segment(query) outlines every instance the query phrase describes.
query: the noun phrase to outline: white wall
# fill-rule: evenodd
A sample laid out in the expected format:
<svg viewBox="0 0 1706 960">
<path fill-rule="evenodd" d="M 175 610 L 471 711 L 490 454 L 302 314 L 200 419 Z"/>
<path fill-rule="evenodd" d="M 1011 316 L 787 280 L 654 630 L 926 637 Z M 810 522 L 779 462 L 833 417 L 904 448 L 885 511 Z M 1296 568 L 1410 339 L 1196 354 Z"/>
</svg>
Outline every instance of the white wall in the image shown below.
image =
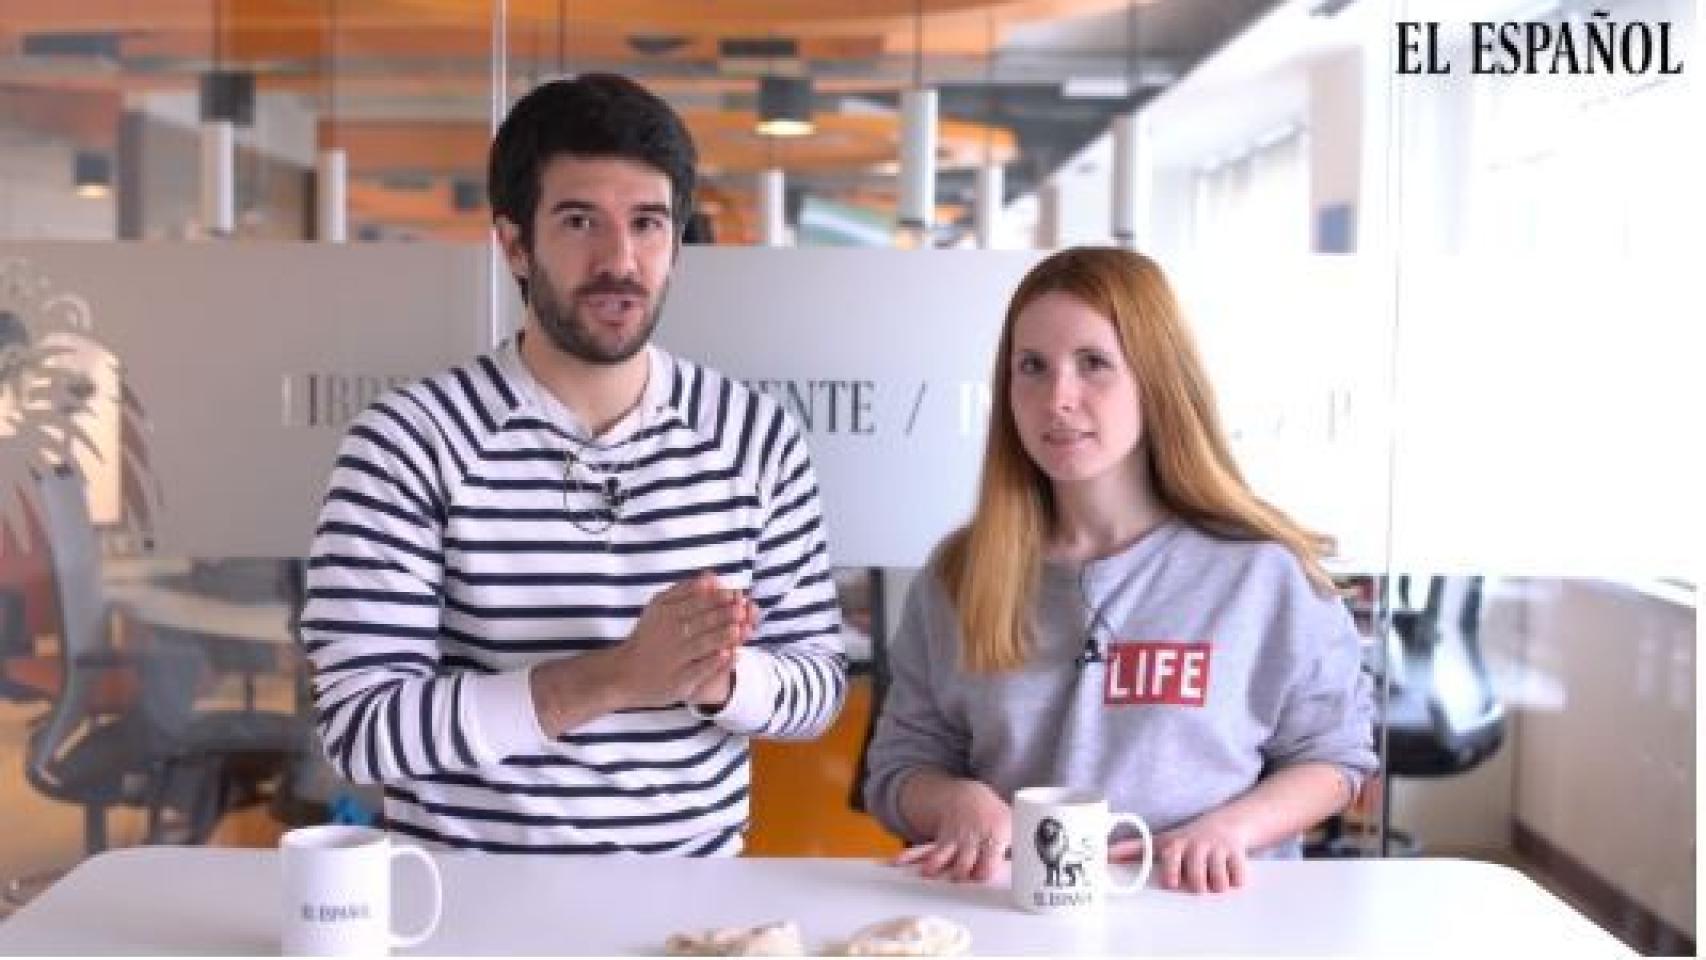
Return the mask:
<svg viewBox="0 0 1706 960">
<path fill-rule="evenodd" d="M 1507 710 L 1506 741 L 1494 755 L 1470 772 L 1440 779 L 1399 779 L 1391 784 L 1393 823 L 1422 841 L 1425 854 L 1442 855 L 1508 848 L 1513 822 L 1519 822 L 1691 938 L 1695 935 L 1696 813 L 1696 611 L 1677 591 L 1666 597 L 1600 579 L 1489 579 L 1481 634 L 1486 657 Z"/>
<path fill-rule="evenodd" d="M 304 213 L 316 147 L 316 116 L 304 98 L 293 95 L 256 95 L 253 124 L 236 129 L 236 232 L 244 240 L 306 240 Z M 140 183 L 138 239 L 175 241 L 206 239 L 200 206 L 201 155 L 198 102 L 194 93 L 150 92 L 127 97 L 127 110 L 141 121 L 136 144 Z"/>
<path fill-rule="evenodd" d="M 1110 243 L 1112 232 L 1112 177 L 1113 149 L 1111 136 L 1105 133 L 1093 140 L 1046 180 L 1058 191 L 1058 205 L 1053 208 L 1052 236 L 1039 238 L 1039 245 L 1050 248 L 1077 245 L 1104 245 Z"/>
<path fill-rule="evenodd" d="M 77 197 L 72 188 L 73 144 L 10 125 L 0 116 L 0 238 L 28 240 L 114 240 L 117 232 L 116 193 L 100 200 Z M 246 236 L 285 239 L 299 238 L 302 203 L 297 184 L 314 165 L 316 117 L 300 97 L 289 95 L 258 95 L 253 126 L 238 129 L 237 144 L 247 162 L 239 165 L 239 198 L 248 198 L 241 214 L 275 223 L 250 222 L 241 225 Z M 199 174 L 197 101 L 191 93 L 139 93 L 127 96 L 127 107 L 149 120 L 139 141 L 144 240 L 177 240 L 201 237 L 197 205 Z M 127 159 L 113 152 L 113 173 Z"/>
<path fill-rule="evenodd" d="M 113 196 L 101 199 L 80 198 L 73 190 L 73 147 L 69 142 L 55 140 L 5 124 L 0 117 L 0 237 L 20 237 L 55 240 L 112 240 L 116 234 L 116 210 Z"/>
<path fill-rule="evenodd" d="M 1363 58 L 1359 50 L 1349 49 L 1323 55 L 1308 64 L 1308 108 L 1303 122 L 1308 132 L 1310 183 L 1310 209 L 1317 220 L 1325 208 L 1345 205 L 1354 213 L 1360 209 L 1362 170 Z"/>
<path fill-rule="evenodd" d="M 1535 693 L 1516 715 L 1515 816 L 1528 827 L 1691 937 L 1695 935 L 1696 849 L 1696 609 L 1625 586 L 1593 580 L 1527 581 L 1528 628 L 1524 657 Z"/>
<path fill-rule="evenodd" d="M 1334 19 L 1311 17 L 1306 3 L 1282 3 L 1140 111 L 1153 174 L 1147 234 L 1153 241 L 1146 247 L 1168 261 L 1190 255 L 1194 171 L 1246 152 L 1283 129 L 1301 129 L 1308 138 L 1312 210 L 1332 202 L 1358 202 L 1364 176 L 1362 111 L 1366 78 L 1360 54 L 1380 4 L 1354 4 Z M 1303 253 L 1301 248 L 1271 251 L 1276 254 Z"/>
<path fill-rule="evenodd" d="M 302 167 L 313 167 L 315 160 L 318 116 L 309 99 L 292 94 L 271 94 L 257 93 L 254 101 L 253 124 L 236 128 L 236 141 L 239 147 Z M 200 125 L 199 94 L 195 92 L 169 91 L 151 91 L 127 97 L 127 108 L 140 111 L 155 120 L 195 131 Z"/>
</svg>

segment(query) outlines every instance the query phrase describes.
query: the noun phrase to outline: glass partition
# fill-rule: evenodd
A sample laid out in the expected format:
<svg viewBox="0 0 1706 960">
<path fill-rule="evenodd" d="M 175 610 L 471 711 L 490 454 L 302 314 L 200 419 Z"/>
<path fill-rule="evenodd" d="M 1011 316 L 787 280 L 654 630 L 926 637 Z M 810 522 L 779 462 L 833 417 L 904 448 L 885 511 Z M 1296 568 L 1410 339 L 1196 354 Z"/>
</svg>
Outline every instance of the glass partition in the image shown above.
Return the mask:
<svg viewBox="0 0 1706 960">
<path fill-rule="evenodd" d="M 1666 69 L 1545 75 L 1460 70 L 1450 77 L 1396 84 L 1390 125 L 1395 191 L 1398 413 L 1394 428 L 1393 571 L 1411 574 L 1413 629 L 1398 617 L 1388 759 L 1391 824 L 1424 851 L 1470 851 L 1524 868 L 1643 953 L 1692 953 L 1695 941 L 1695 705 L 1698 530 L 1680 516 L 1699 477 L 1687 412 L 1698 408 L 1698 386 L 1686 363 L 1692 281 L 1679 229 L 1698 213 L 1700 142 L 1684 107 L 1695 79 Z M 1444 23 L 1445 56 L 1469 63 L 1469 20 L 1521 19 L 1581 39 L 1593 31 L 1646 34 L 1670 47 L 1671 63 L 1691 61 L 1697 9 L 1689 3 L 1632 0 L 1609 4 L 1489 5 Z M 1403 716 L 1420 703 L 1435 743 L 1419 751 Z M 1433 16 L 1431 6 L 1399 4 L 1394 19 Z M 1430 670 L 1435 694 L 1424 700 L 1413 692 Z M 1425 576 L 1434 589 L 1425 603 L 1414 592 Z"/>
<path fill-rule="evenodd" d="M 1341 540 L 1343 585 L 1369 640 L 1367 665 L 1382 687 L 1384 777 L 1316 849 L 1321 854 L 1468 856 L 1518 867 L 1645 953 L 1692 952 L 1694 941 L 1696 528 L 1682 518 L 1699 475 L 1687 422 L 1700 401 L 1688 364 L 1693 295 L 1681 231 L 1699 215 L 1701 141 L 1688 109 L 1697 12 L 1689 3 L 1631 0 L 1617 4 L 1285 4 L 1139 113 L 1151 160 L 1151 235 L 1165 262 L 1178 267 L 1230 418 L 1255 482 Z M 1474 71 L 1470 22 L 1526 24 L 1585 43 L 1588 25 L 1667 43 L 1674 71 Z M 1399 38 L 1432 25 L 1445 72 L 1399 72 Z"/>
</svg>

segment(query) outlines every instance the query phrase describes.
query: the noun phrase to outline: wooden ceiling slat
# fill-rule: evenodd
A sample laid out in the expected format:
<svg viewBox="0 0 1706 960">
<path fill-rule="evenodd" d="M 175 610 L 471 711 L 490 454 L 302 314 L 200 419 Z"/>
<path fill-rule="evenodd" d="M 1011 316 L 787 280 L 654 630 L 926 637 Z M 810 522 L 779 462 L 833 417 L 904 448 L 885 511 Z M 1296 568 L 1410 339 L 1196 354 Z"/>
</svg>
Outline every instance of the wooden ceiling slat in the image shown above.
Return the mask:
<svg viewBox="0 0 1706 960">
<path fill-rule="evenodd" d="M 0 114 L 15 125 L 38 133 L 71 141 L 86 149 L 110 150 L 115 146 L 118 121 L 122 108 L 122 99 L 116 91 L 100 90 L 72 91 L 6 84 L 0 86 Z"/>
<path fill-rule="evenodd" d="M 490 127 L 482 123 L 403 121 L 344 121 L 336 123 L 337 143 L 348 153 L 348 171 L 352 178 L 403 172 L 441 176 L 463 175 L 484 170 L 490 138 Z M 321 123 L 320 136 L 324 138 L 327 124 Z"/>
<path fill-rule="evenodd" d="M 806 55 L 829 58 L 913 49 L 913 0 L 648 0 L 573 0 L 567 34 L 571 50 L 596 38 L 617 41 L 635 34 L 681 35 L 694 41 L 701 53 L 718 38 L 734 36 L 787 37 L 803 41 Z M 0 37 L 55 32 L 185 33 L 199 40 L 202 53 L 211 49 L 212 0 L 0 0 Z M 363 0 L 340 5 L 339 34 L 372 35 L 363 45 L 374 54 L 410 55 L 424 33 L 452 33 L 467 37 L 481 50 L 489 47 L 491 0 Z M 925 54 L 986 53 L 990 15 L 1000 24 L 1085 16 L 1122 9 L 1127 0 L 926 0 Z M 281 44 L 291 51 L 320 48 L 303 37 L 324 35 L 325 0 L 221 0 L 227 51 L 234 57 L 276 57 Z M 512 38 L 543 29 L 555 36 L 558 0 L 507 0 Z M 273 34 L 295 36 L 293 40 L 274 39 Z M 836 52 L 843 43 L 856 50 Z"/>
<path fill-rule="evenodd" d="M 755 172 L 776 162 L 791 171 L 873 170 L 895 162 L 898 155 L 899 126 L 897 118 L 880 115 L 818 117 L 819 132 L 814 136 L 779 142 L 773 145 L 752 131 L 755 116 L 743 111 L 688 111 L 683 113 L 708 167 L 720 175 Z M 335 125 L 338 143 L 347 151 L 350 176 L 378 176 L 399 171 L 436 176 L 483 174 L 489 141 L 489 127 L 483 122 L 417 122 L 344 120 Z M 986 146 L 998 162 L 1009 163 L 1016 158 L 1016 144 L 1010 132 L 957 121 L 943 122 L 939 135 L 939 163 L 943 169 L 968 169 L 983 162 Z"/>
<path fill-rule="evenodd" d="M 349 152 L 352 215 L 410 225 L 442 238 L 484 239 L 486 215 L 453 211 L 446 184 L 451 177 L 483 176 L 490 133 L 483 109 L 490 82 L 491 0 L 342 0 L 335 39 L 327 32 L 325 0 L 217 0 L 223 3 L 221 47 L 226 65 L 254 68 L 260 92 L 317 98 L 326 86 L 320 70 L 330 42 L 338 52 L 339 142 Z M 751 97 L 757 80 L 740 73 L 647 73 L 648 65 L 716 64 L 722 37 L 786 37 L 798 41 L 802 61 L 839 66 L 815 79 L 820 96 L 893 91 L 906 81 L 849 68 L 850 64 L 913 52 L 913 0 L 572 0 L 562 42 L 570 70 L 578 63 L 632 64 L 650 88 L 680 103 L 715 103 L 717 97 Z M 111 146 L 124 94 L 193 89 L 212 52 L 212 0 L 0 0 L 0 57 L 9 60 L 0 99 L 0 114 L 99 149 Z M 777 159 L 791 173 L 865 173 L 892 168 L 898 156 L 898 121 L 890 115 L 820 113 L 818 135 L 774 144 L 754 134 L 751 111 L 684 108 L 707 169 L 736 183 Z M 1009 24 L 1123 9 L 1126 0 L 925 0 L 924 56 L 983 56 Z M 556 72 L 559 0 L 507 0 L 510 73 L 519 79 Z M 18 58 L 23 36 L 47 33 L 119 33 L 124 69 L 67 71 L 61 61 Z M 1018 147 L 1010 131 L 945 120 L 939 131 L 939 166 L 961 170 L 982 162 L 988 149 L 999 163 L 1015 162 Z M 684 38 L 682 46 L 654 56 L 636 52 L 630 38 L 647 33 Z M 388 188 L 380 179 L 401 173 L 433 177 L 434 188 L 423 192 Z M 731 202 L 718 221 L 736 234 L 752 230 Z M 424 120 L 370 118 L 399 104 Z M 723 193 L 728 200 L 744 198 L 744 187 Z M 893 200 L 879 188 L 879 205 Z"/>
</svg>

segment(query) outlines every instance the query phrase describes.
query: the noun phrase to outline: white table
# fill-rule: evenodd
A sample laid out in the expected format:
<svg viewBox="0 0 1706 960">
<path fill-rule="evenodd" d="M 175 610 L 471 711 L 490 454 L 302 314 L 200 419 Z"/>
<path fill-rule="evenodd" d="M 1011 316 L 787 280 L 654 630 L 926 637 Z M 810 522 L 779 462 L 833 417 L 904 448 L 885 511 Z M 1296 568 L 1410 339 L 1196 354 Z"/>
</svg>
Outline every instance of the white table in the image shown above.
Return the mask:
<svg viewBox="0 0 1706 960">
<path fill-rule="evenodd" d="M 254 708 L 256 697 L 256 671 L 270 669 L 284 652 L 294 651 L 295 638 L 290 627 L 290 604 L 278 598 L 249 603 L 232 601 L 181 588 L 179 579 L 190 571 L 191 565 L 185 558 L 147 557 L 106 558 L 102 567 L 103 589 L 112 608 L 147 627 L 164 628 L 192 638 L 207 651 L 236 652 L 243 673 L 242 697 L 245 710 Z"/>
<path fill-rule="evenodd" d="M 123 558 L 106 560 L 103 569 L 103 587 L 109 600 L 121 609 L 145 623 L 212 637 L 225 637 L 258 644 L 291 645 L 294 641 L 289 625 L 290 605 L 282 599 L 243 603 L 200 594 L 174 585 L 170 578 L 188 571 L 188 563 L 180 560 Z"/>
<path fill-rule="evenodd" d="M 868 922 L 899 915 L 936 914 L 970 927 L 978 954 L 1312 954 L 1483 956 L 1633 955 L 1621 943 L 1521 875 L 1498 865 L 1453 860 L 1288 861 L 1254 863 L 1250 886 L 1232 894 L 1200 897 L 1151 889 L 1119 903 L 1100 928 L 1029 916 L 1010 906 L 1004 888 L 934 883 L 872 861 L 819 859 L 658 860 L 635 858 L 523 858 L 437 854 L 446 883 L 445 915 L 436 935 L 417 952 L 442 955 L 519 954 L 546 955 L 658 953 L 670 931 L 791 919 L 800 922 L 810 949 L 819 950 Z M 266 954 L 278 951 L 279 875 L 272 851 L 157 847 L 108 852 L 87 861 L 10 919 L 0 923 L 0 954 Z M 400 865 L 399 920 L 407 929 L 422 906 L 409 864 Z"/>
</svg>

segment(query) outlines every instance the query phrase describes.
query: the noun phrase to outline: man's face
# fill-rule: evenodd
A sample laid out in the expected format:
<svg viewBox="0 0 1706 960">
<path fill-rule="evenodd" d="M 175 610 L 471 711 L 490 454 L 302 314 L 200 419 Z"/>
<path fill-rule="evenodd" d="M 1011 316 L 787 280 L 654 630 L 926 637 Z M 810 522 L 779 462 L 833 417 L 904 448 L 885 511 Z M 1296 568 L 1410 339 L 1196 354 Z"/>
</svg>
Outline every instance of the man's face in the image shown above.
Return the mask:
<svg viewBox="0 0 1706 960">
<path fill-rule="evenodd" d="M 674 257 L 676 228 L 671 215 L 671 185 L 667 176 L 642 162 L 621 158 L 555 156 L 541 172 L 540 199 L 534 215 L 532 250 L 523 247 L 514 225 L 500 220 L 500 234 L 511 269 L 528 278 L 532 315 L 554 347 L 588 364 L 612 365 L 631 359 L 648 341 L 657 322 Z"/>
</svg>

